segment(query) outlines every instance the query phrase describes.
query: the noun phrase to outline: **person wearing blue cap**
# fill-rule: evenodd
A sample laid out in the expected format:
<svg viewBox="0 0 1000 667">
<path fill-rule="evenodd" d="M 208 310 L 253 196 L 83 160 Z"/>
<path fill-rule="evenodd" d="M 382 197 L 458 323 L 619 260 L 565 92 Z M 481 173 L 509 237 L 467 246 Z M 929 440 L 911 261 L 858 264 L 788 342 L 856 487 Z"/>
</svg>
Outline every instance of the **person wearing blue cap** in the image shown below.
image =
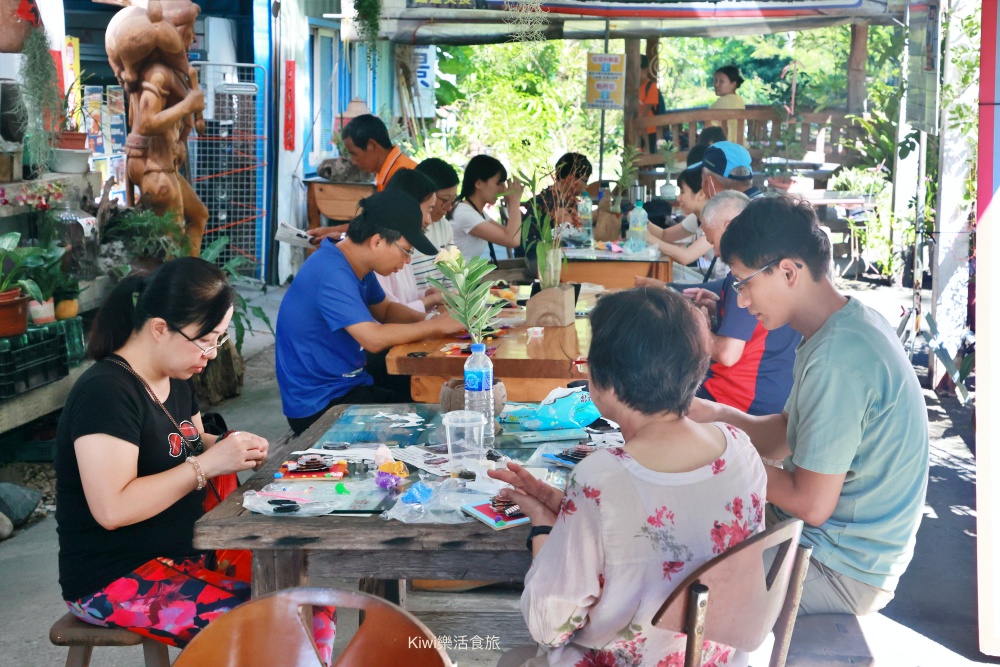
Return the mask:
<svg viewBox="0 0 1000 667">
<path fill-rule="evenodd" d="M 422 212 L 417 201 L 402 191 L 385 190 L 360 201 L 361 213 L 349 223 L 346 238 L 336 243 L 330 238 L 323 239 L 317 251 L 307 259 L 286 293 L 279 311 L 276 329 L 276 373 L 285 416 L 297 436 L 333 405 L 402 402 L 405 398 L 390 390 L 375 386 L 371 376 L 365 369 L 365 352 L 379 352 L 392 346 L 462 331 L 464 327 L 447 315 L 424 320 L 424 314 L 388 299 L 375 275 L 390 275 L 409 263 L 415 250 L 431 255 L 438 251 L 422 232 Z"/>
<path fill-rule="evenodd" d="M 701 162 L 703 177 L 703 188 L 709 198 L 725 190 L 733 190 L 741 192 L 751 199 L 758 198 L 764 194 L 753 184 L 753 174 L 750 155 L 745 147 L 730 141 L 722 141 L 713 144 L 706 149 Z"/>
</svg>

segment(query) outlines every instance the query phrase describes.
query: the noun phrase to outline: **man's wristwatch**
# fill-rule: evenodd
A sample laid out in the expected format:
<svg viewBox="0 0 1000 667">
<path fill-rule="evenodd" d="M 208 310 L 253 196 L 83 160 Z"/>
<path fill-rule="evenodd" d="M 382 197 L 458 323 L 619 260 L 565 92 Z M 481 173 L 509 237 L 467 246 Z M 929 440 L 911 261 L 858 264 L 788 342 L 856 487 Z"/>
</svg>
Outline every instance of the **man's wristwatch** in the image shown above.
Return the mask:
<svg viewBox="0 0 1000 667">
<path fill-rule="evenodd" d="M 529 552 L 533 551 L 533 539 L 540 535 L 546 535 L 550 533 L 552 529 L 552 526 L 533 526 L 530 531 L 526 541 L 526 546 Z"/>
</svg>

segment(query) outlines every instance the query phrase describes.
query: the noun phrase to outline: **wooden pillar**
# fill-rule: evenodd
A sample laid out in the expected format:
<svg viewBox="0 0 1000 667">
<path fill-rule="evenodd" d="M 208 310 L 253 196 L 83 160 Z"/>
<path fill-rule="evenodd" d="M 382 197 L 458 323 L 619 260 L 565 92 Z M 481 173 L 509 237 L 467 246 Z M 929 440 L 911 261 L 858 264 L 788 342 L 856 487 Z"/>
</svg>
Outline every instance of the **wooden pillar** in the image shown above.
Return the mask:
<svg viewBox="0 0 1000 667">
<path fill-rule="evenodd" d="M 868 52 L 867 40 L 868 36 L 868 24 L 856 24 L 851 26 L 851 39 L 848 68 L 847 113 L 861 113 L 865 111 L 866 95 L 866 67 Z"/>
<path fill-rule="evenodd" d="M 639 102 L 638 103 L 640 71 L 640 38 L 626 38 L 625 43 L 626 62 L 625 73 L 624 114 L 624 141 L 625 145 L 637 146 L 639 136 L 637 123 Z"/>
</svg>

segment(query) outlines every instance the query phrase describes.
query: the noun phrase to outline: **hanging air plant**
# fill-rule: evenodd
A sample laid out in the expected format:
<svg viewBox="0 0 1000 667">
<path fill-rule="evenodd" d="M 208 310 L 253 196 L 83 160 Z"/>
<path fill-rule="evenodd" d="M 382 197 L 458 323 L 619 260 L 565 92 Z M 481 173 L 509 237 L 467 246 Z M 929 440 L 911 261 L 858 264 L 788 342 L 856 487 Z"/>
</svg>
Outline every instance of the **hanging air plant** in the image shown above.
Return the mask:
<svg viewBox="0 0 1000 667">
<path fill-rule="evenodd" d="M 382 0 L 355 0 L 354 4 L 355 14 L 355 26 L 359 35 L 367 46 L 368 63 L 371 64 L 377 57 L 377 50 L 380 31 L 380 18 L 382 10 Z"/>
<path fill-rule="evenodd" d="M 63 95 L 59 89 L 57 73 L 50 51 L 49 42 L 43 28 L 32 28 L 22 49 L 23 57 L 19 73 L 20 89 L 18 112 L 25 134 L 26 157 L 30 156 L 31 162 L 39 172 L 45 172 L 53 153 L 53 141 L 58 121 L 64 116 Z"/>
</svg>

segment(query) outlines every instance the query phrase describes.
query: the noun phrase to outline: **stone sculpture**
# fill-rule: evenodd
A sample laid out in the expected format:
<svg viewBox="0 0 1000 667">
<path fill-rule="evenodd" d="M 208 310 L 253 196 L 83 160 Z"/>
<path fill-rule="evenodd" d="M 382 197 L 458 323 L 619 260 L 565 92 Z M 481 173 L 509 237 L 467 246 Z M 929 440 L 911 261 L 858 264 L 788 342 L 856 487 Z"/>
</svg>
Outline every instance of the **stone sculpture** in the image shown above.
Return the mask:
<svg viewBox="0 0 1000 667">
<path fill-rule="evenodd" d="M 188 63 L 187 52 L 194 38 L 194 22 L 201 9 L 190 0 L 148 0 L 143 7 L 138 2 L 119 11 L 110 21 L 105 39 L 110 65 L 129 98 L 129 133 L 126 141 L 127 191 L 131 202 L 134 186 L 138 186 L 142 202 L 160 215 L 169 214 L 185 229 L 193 256 L 198 256 L 209 213 L 190 184 L 178 171 L 187 161 L 187 139 L 192 129 L 204 132 L 204 95 L 198 86 L 197 71 Z"/>
</svg>

